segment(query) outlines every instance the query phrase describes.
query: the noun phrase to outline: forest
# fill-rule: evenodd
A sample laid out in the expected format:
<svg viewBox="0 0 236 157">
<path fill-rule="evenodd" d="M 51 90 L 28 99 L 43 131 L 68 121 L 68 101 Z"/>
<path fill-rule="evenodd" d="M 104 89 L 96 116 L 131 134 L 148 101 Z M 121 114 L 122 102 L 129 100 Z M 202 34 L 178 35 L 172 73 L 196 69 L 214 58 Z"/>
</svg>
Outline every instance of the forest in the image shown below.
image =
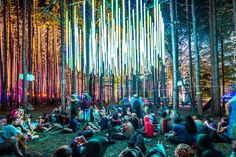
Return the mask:
<svg viewBox="0 0 236 157">
<path fill-rule="evenodd" d="M 160 98 L 166 103 L 172 103 L 177 111 L 179 102 L 188 100 L 199 105 L 198 110 L 201 114 L 201 104 L 211 96 L 213 100 L 212 111 L 219 115 L 221 111 L 221 96 L 235 90 L 236 68 L 235 6 L 235 0 L 172 0 L 168 1 L 162 0 L 120 1 L 116 0 L 88 0 L 84 1 L 64 0 L 2 0 L 0 4 L 0 67 L 1 107 L 3 111 L 8 106 L 18 106 L 30 103 L 36 105 L 42 103 L 64 103 L 67 96 L 76 91 L 79 95 L 86 91 L 95 98 L 107 102 L 118 101 L 124 97 L 129 97 L 136 93 L 140 96 L 153 98 L 155 102 Z"/>
</svg>

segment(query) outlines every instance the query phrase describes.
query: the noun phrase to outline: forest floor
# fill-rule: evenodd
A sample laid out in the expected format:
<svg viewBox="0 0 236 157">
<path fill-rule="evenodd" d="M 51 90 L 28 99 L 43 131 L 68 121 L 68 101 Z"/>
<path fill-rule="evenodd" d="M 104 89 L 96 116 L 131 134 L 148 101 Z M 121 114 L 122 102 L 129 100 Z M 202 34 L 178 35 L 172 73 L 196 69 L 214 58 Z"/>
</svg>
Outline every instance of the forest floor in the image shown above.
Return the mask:
<svg viewBox="0 0 236 157">
<path fill-rule="evenodd" d="M 36 140 L 28 142 L 27 145 L 29 150 L 30 156 L 35 157 L 39 156 L 50 157 L 57 148 L 63 145 L 67 145 L 71 143 L 72 140 L 76 137 L 76 133 L 63 133 L 59 130 L 60 131 L 54 131 L 50 133 L 44 133 L 40 134 L 40 138 Z M 150 141 L 145 141 L 145 146 L 146 144 L 147 149 L 154 147 L 157 143 L 159 140 L 163 141 L 163 143 L 166 149 L 168 156 L 173 157 L 174 157 L 174 151 L 176 146 L 167 142 L 167 141 L 164 136 L 160 135 L 158 135 Z M 124 149 L 127 147 L 127 141 L 123 141 L 115 140 L 115 144 L 110 145 L 106 151 L 105 156 L 103 157 L 118 157 L 119 153 Z M 38 116 L 48 112 L 49 114 L 53 109 L 55 107 L 51 107 L 47 106 L 46 107 L 42 106 L 43 107 L 36 107 L 36 110 L 31 112 L 33 119 L 37 119 Z M 229 155 L 230 151 L 230 144 L 219 143 L 221 144 L 217 144 L 218 149 L 226 153 L 227 157 Z M 100 132 L 100 133 L 93 135 L 96 136 L 104 136 L 106 132 Z M 0 111 L 0 118 L 8 113 Z M 184 112 L 185 114 L 186 116 L 186 112 Z M 219 119 L 219 116 L 218 118 L 215 119 Z"/>
</svg>

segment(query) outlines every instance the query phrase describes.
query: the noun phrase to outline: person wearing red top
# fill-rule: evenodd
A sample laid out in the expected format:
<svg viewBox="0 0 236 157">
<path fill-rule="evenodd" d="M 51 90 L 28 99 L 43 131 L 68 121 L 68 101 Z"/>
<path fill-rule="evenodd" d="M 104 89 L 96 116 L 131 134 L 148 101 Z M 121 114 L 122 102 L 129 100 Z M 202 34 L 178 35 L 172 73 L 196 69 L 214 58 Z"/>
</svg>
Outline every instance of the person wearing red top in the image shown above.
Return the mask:
<svg viewBox="0 0 236 157">
<path fill-rule="evenodd" d="M 152 123 L 151 124 L 149 116 L 145 115 L 147 116 L 144 116 L 144 127 L 145 135 L 148 137 L 154 137 L 154 127 Z"/>
</svg>

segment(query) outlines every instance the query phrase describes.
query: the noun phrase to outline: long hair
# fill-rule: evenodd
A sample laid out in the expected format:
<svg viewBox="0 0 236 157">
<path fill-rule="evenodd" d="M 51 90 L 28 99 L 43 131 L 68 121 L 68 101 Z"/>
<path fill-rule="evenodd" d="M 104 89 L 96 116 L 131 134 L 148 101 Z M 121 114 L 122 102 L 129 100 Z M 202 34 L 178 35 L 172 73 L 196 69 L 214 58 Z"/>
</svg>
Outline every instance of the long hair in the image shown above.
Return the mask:
<svg viewBox="0 0 236 157">
<path fill-rule="evenodd" d="M 196 134 L 197 133 L 197 129 L 196 125 L 194 121 L 190 115 L 189 115 L 185 117 L 185 124 L 187 131 L 191 134 Z"/>
</svg>

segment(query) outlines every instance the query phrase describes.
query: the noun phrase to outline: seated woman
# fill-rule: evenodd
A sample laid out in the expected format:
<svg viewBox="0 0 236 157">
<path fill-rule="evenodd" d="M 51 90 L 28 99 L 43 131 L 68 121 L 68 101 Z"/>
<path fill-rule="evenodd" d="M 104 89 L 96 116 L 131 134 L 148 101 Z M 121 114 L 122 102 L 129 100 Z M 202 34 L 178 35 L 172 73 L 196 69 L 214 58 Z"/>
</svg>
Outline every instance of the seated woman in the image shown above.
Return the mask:
<svg viewBox="0 0 236 157">
<path fill-rule="evenodd" d="M 196 144 L 197 134 L 197 127 L 194 121 L 190 115 L 189 115 L 185 117 L 185 123 L 184 123 L 187 130 L 189 134 L 189 141 L 188 143 L 192 145 L 192 144 Z"/>
<path fill-rule="evenodd" d="M 144 116 L 144 130 L 146 138 L 147 137 L 151 137 L 149 138 L 154 137 L 154 127 L 152 123 L 151 124 L 149 116 L 145 115 L 147 116 Z"/>
<path fill-rule="evenodd" d="M 167 118 L 167 113 L 166 112 L 162 112 L 161 114 L 160 125 L 160 134 L 164 134 L 169 132 L 170 130 L 169 126 L 170 127 L 168 124 L 170 120 Z"/>
<path fill-rule="evenodd" d="M 229 125 L 229 121 L 228 117 L 223 117 L 219 123 L 218 124 L 217 130 L 218 136 L 218 141 L 215 142 L 224 142 L 229 143 L 231 142 L 230 137 L 228 131 Z"/>
<path fill-rule="evenodd" d="M 131 122 L 129 122 L 129 117 L 126 115 L 124 118 L 124 123 L 122 125 L 122 129 L 123 133 L 127 140 L 128 139 L 129 139 L 134 132 L 134 128 Z"/>
</svg>

